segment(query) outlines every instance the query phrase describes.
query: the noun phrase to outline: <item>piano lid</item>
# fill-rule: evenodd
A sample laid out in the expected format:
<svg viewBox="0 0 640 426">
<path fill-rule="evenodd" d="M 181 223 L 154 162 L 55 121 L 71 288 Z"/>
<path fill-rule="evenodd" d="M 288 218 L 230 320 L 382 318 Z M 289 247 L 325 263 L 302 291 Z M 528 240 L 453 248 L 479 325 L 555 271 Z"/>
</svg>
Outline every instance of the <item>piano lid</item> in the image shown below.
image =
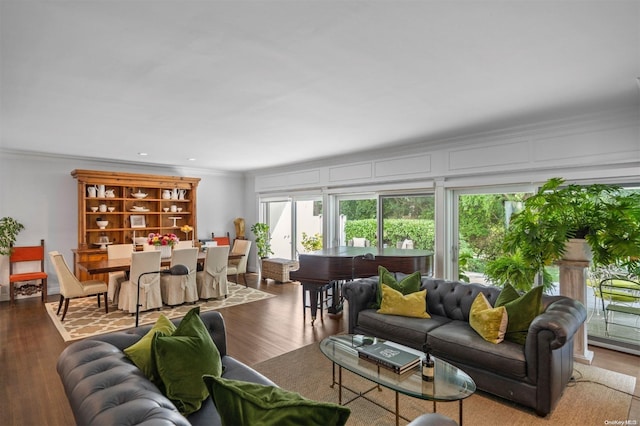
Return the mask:
<svg viewBox="0 0 640 426">
<path fill-rule="evenodd" d="M 432 252 L 425 250 L 388 248 L 339 246 L 299 255 L 299 270 L 290 272 L 290 278 L 295 281 L 319 283 L 326 283 L 333 280 L 343 280 L 377 275 L 379 266 L 384 266 L 390 271 L 408 273 L 419 271 L 425 275 L 432 275 L 433 256 Z"/>
</svg>

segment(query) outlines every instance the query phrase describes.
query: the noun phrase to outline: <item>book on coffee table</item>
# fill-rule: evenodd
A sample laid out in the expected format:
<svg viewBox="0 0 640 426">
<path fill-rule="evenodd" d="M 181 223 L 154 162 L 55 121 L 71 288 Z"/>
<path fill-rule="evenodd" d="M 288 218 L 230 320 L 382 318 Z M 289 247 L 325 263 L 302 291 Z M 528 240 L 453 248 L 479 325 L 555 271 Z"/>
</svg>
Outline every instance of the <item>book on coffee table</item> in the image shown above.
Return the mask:
<svg viewBox="0 0 640 426">
<path fill-rule="evenodd" d="M 382 342 L 366 346 L 358 347 L 358 355 L 361 359 L 365 359 L 400 374 L 414 367 L 420 363 L 421 357 L 411 352 L 398 347 L 398 345 L 392 345 Z"/>
</svg>

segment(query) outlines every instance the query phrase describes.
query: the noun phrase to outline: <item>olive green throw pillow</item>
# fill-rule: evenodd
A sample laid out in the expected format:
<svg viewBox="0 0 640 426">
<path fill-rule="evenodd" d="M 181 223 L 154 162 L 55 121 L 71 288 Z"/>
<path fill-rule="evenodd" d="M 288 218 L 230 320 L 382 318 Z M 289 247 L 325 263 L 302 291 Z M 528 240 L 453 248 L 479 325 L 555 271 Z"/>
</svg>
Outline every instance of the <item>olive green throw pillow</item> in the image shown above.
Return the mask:
<svg viewBox="0 0 640 426">
<path fill-rule="evenodd" d="M 421 275 L 419 271 L 417 271 L 407 276 L 399 282 L 396 280 L 395 276 L 382 266 L 378 266 L 378 272 L 379 280 L 377 290 L 377 298 L 375 303 L 370 307 L 377 309 L 381 307 L 382 299 L 382 283 L 398 291 L 404 295 L 407 295 L 419 291 L 421 286 Z"/>
<path fill-rule="evenodd" d="M 221 418 L 222 426 L 251 425 L 274 425 L 281 426 L 316 425 L 321 426 L 344 425 L 349 417 L 351 412 L 349 408 L 333 403 L 309 400 L 297 393 L 284 390 L 278 387 L 227 379 L 209 375 L 204 375 L 202 379 L 206 385 Z"/>
<path fill-rule="evenodd" d="M 176 406 L 180 412 L 185 416 L 200 409 L 202 402 L 209 396 L 208 391 L 202 380 L 204 374 L 218 376 L 222 375 L 222 364 L 220 354 L 207 329 L 199 315 L 199 306 L 189 311 L 171 336 L 155 335 L 152 341 L 152 353 L 154 357 L 158 373 L 164 386 L 165 394 Z"/>
<path fill-rule="evenodd" d="M 393 289 L 385 284 L 382 284 L 383 294 L 380 310 L 378 308 L 377 313 L 419 318 L 430 318 L 430 316 L 426 311 L 426 297 L 427 291 L 426 289 L 405 295 L 400 292 Z"/>
<path fill-rule="evenodd" d="M 529 326 L 535 317 L 541 313 L 543 287 L 539 286 L 535 287 L 523 295 L 511 300 L 506 300 L 513 297 L 513 291 L 518 294 L 512 286 L 507 284 L 496 301 L 495 307 L 502 306 L 506 308 L 508 316 L 508 324 L 505 336 L 505 340 L 510 341 L 524 345 L 528 331 Z M 510 297 L 501 297 L 503 292 L 511 293 Z"/>
<path fill-rule="evenodd" d="M 124 352 L 127 356 L 143 373 L 150 381 L 157 385 L 161 385 L 161 379 L 158 377 L 154 359 L 151 354 L 151 349 L 153 336 L 157 333 L 161 333 L 161 335 L 170 335 L 176 330 L 176 326 L 165 316 L 161 314 L 153 327 L 139 341 L 125 349 Z"/>
<path fill-rule="evenodd" d="M 507 309 L 503 306 L 493 308 L 483 293 L 479 293 L 472 304 L 470 311 L 469 320 L 470 325 L 483 339 L 496 344 L 502 342 L 504 339 L 508 323 Z"/>
<path fill-rule="evenodd" d="M 507 283 L 503 288 L 499 294 L 494 304 L 494 307 L 502 306 L 509 302 L 514 300 L 520 297 L 519 293 L 512 285 Z"/>
</svg>

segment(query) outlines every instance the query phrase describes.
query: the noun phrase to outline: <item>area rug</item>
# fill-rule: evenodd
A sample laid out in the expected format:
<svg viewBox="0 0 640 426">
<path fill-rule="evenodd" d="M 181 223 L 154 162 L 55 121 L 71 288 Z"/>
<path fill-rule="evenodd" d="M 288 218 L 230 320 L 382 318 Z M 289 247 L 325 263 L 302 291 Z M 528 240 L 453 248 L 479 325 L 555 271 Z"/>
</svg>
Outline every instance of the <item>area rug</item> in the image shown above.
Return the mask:
<svg viewBox="0 0 640 426">
<path fill-rule="evenodd" d="M 71 301 L 64 322 L 60 321 L 61 315 L 55 315 L 58 308 L 58 302 L 46 303 L 46 310 L 61 335 L 65 341 L 72 341 L 92 336 L 135 327 L 135 316 L 116 309 L 114 305 L 110 305 L 110 311 L 106 315 L 104 311 L 104 304 L 98 309 L 95 297 L 88 297 Z M 229 283 L 229 295 L 223 299 L 198 302 L 201 312 L 209 311 L 270 298 L 276 296 L 265 292 L 233 283 Z M 139 325 L 154 324 L 161 314 L 169 318 L 177 318 L 182 317 L 196 305 L 186 304 L 174 307 L 165 306 L 159 311 L 151 311 L 141 312 L 139 318 Z"/>
<path fill-rule="evenodd" d="M 543 418 L 536 415 L 533 411 L 478 391 L 463 402 L 463 424 L 486 426 L 502 425 L 590 425 L 623 424 L 611 422 L 628 420 L 631 398 L 635 385 L 635 377 L 581 364 L 575 364 L 574 381 L 566 388 L 560 401 L 552 413 Z M 338 403 L 338 389 L 330 387 L 332 375 L 332 363 L 320 352 L 318 344 L 313 344 L 260 363 L 254 367 L 283 388 L 297 392 L 310 399 Z M 353 411 L 346 425 L 380 426 L 395 425 L 395 415 L 360 397 L 346 404 Z M 400 414 L 407 419 L 414 419 L 425 412 L 432 412 L 433 403 L 400 394 Z M 358 392 L 366 391 L 372 387 L 372 383 L 343 369 L 343 384 Z M 393 410 L 395 406 L 395 393 L 383 387 L 381 391 L 374 390 L 367 395 L 385 407 Z M 458 421 L 458 402 L 443 402 L 436 405 L 437 412 Z M 352 392 L 343 390 L 343 402 L 351 399 L 356 395 Z M 407 424 L 406 419 L 399 424 Z"/>
</svg>

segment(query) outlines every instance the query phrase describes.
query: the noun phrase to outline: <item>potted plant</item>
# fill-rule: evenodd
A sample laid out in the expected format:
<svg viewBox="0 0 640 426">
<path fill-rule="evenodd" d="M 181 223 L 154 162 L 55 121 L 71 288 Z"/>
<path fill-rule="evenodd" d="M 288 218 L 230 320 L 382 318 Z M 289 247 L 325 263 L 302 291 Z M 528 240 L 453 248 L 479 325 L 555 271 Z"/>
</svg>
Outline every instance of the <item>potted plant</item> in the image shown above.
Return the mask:
<svg viewBox="0 0 640 426">
<path fill-rule="evenodd" d="M 322 249 L 323 242 L 322 239 L 322 235 L 318 233 L 311 235 L 306 234 L 306 232 L 302 232 L 302 237 L 301 244 L 305 251 L 306 252 L 311 252 L 316 251 Z"/>
<path fill-rule="evenodd" d="M 0 255 L 11 255 L 12 247 L 15 243 L 17 236 L 20 231 L 24 229 L 23 225 L 14 219 L 10 217 L 3 217 L 0 221 Z"/>
<path fill-rule="evenodd" d="M 257 252 L 259 259 L 267 258 L 270 254 L 274 254 L 271 248 L 269 230 L 269 224 L 257 222 L 251 227 L 251 231 L 254 233 Z"/>
<path fill-rule="evenodd" d="M 591 253 L 594 266 L 622 265 L 632 272 L 640 270 L 640 193 L 634 193 L 615 185 L 594 184 L 584 186 L 572 184 L 563 186 L 564 180 L 560 178 L 552 178 L 543 185 L 537 193 L 525 200 L 523 210 L 513 215 L 504 242 L 505 255 L 489 263 L 487 275 L 494 283 L 506 282 L 509 278 L 507 274 L 508 268 L 498 267 L 510 260 L 519 259 L 521 268 L 529 268 L 526 277 L 544 271 L 544 267 L 562 259 L 567 251 L 567 244 L 570 240 L 583 238 Z M 526 290 L 523 283 L 519 288 Z M 529 288 L 534 284 L 531 280 Z"/>
</svg>

